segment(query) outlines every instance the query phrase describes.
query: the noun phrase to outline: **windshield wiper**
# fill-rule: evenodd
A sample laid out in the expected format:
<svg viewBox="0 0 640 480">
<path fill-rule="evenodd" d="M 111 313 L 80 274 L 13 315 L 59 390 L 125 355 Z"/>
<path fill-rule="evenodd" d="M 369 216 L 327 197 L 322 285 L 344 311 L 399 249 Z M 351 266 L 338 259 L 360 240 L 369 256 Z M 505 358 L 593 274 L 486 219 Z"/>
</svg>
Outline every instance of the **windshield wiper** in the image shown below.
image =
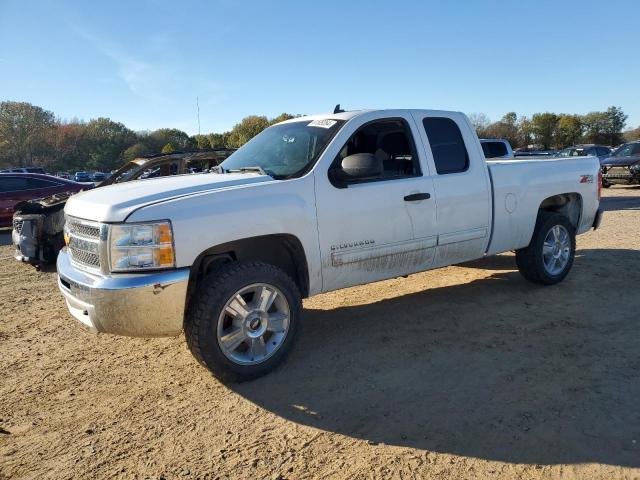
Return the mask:
<svg viewBox="0 0 640 480">
<path fill-rule="evenodd" d="M 243 167 L 236 169 L 227 169 L 226 172 L 229 173 L 244 173 L 257 172 L 263 175 L 267 175 L 272 176 L 272 174 L 265 171 L 262 167 L 258 166 L 249 166 L 247 167 Z"/>
</svg>

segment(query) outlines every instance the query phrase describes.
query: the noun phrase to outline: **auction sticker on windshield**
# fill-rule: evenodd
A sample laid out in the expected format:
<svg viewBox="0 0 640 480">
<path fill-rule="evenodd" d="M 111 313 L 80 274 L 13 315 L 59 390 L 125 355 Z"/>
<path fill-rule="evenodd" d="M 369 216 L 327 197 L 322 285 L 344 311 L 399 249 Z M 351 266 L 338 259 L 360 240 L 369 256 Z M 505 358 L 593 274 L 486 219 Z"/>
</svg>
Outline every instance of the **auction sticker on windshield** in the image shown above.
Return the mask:
<svg viewBox="0 0 640 480">
<path fill-rule="evenodd" d="M 311 127 L 330 128 L 338 122 L 336 120 L 326 119 L 318 119 L 320 120 L 315 120 L 309 123 L 308 126 Z"/>
</svg>

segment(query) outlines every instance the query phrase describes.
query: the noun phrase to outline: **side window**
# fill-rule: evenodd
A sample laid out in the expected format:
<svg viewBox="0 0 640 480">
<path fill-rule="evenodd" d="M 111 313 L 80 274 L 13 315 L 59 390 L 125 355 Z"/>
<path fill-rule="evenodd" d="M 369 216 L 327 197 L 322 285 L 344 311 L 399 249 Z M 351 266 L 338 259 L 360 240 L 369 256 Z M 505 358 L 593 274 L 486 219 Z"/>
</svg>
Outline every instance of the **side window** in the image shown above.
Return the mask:
<svg viewBox="0 0 640 480">
<path fill-rule="evenodd" d="M 369 153 L 374 155 L 382 162 L 383 168 L 382 176 L 373 180 L 384 180 L 416 176 L 421 175 L 417 153 L 412 135 L 406 122 L 402 119 L 385 119 L 366 124 L 355 132 L 343 147 L 331 166 L 331 170 L 339 168 L 343 159 L 350 155 L 361 153 Z"/>
<path fill-rule="evenodd" d="M 27 179 L 18 177 L 2 177 L 0 180 L 0 193 L 14 192 L 18 191 L 27 190 Z"/>
<path fill-rule="evenodd" d="M 54 187 L 60 184 L 57 183 L 39 179 L 30 178 L 26 180 L 27 189 L 42 189 Z"/>
<path fill-rule="evenodd" d="M 466 171 L 469 166 L 469 156 L 464 143 L 459 127 L 452 119 L 443 117 L 431 117 L 423 119 L 423 125 L 430 144 L 433 155 L 436 168 L 438 174 L 446 174 Z"/>
</svg>

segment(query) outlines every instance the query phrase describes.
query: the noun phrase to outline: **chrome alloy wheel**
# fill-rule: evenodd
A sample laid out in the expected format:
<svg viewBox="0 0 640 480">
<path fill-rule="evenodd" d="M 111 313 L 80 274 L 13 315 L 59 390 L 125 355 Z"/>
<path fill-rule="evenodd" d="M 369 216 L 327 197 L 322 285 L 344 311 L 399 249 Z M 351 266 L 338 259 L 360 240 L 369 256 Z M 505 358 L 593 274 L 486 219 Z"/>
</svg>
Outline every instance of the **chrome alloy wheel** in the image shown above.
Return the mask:
<svg viewBox="0 0 640 480">
<path fill-rule="evenodd" d="M 250 365 L 262 363 L 276 352 L 284 342 L 289 328 L 290 308 L 288 301 L 281 291 L 272 285 L 261 283 L 256 283 L 242 288 L 229 298 L 222 310 L 217 322 L 217 339 L 222 352 L 228 359 L 237 364 Z"/>
<path fill-rule="evenodd" d="M 553 276 L 559 275 L 566 267 L 569 261 L 572 246 L 570 234 L 565 227 L 561 225 L 555 225 L 549 231 L 546 236 L 543 245 L 543 261 L 546 272 Z"/>
</svg>

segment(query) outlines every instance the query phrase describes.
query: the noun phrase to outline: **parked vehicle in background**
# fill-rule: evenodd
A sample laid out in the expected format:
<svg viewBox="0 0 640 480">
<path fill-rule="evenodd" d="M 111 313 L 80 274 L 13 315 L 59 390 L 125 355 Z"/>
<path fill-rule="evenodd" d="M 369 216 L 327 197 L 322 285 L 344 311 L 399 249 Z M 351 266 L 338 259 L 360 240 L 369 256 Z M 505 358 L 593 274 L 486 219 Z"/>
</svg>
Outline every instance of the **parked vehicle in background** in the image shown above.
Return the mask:
<svg viewBox="0 0 640 480">
<path fill-rule="evenodd" d="M 583 144 L 565 148 L 558 152 L 556 156 L 560 158 L 591 156 L 597 157 L 601 164 L 607 158 L 611 155 L 611 149 L 607 146 L 592 144 Z"/>
<path fill-rule="evenodd" d="M 635 141 L 623 145 L 619 148 L 601 163 L 602 171 L 602 187 L 607 188 L 615 184 L 631 185 L 632 184 L 640 184 L 640 141 Z"/>
<path fill-rule="evenodd" d="M 16 259 L 36 265 L 55 261 L 58 252 L 63 245 L 60 240 L 63 234 L 64 219 L 63 210 L 69 195 L 55 195 L 49 198 L 40 199 L 22 204 L 16 215 L 21 219 L 23 214 L 28 214 L 31 221 L 40 224 L 47 225 L 46 234 L 36 226 L 29 229 L 23 229 L 19 236 L 14 233 L 14 243 L 16 247 Z M 124 165 L 112 175 L 96 172 L 93 177 L 98 187 L 147 178 L 156 178 L 162 176 L 190 173 L 193 169 L 199 172 L 208 172 L 233 153 L 235 149 L 212 149 L 193 152 L 177 152 L 134 159 Z M 100 181 L 95 178 L 97 174 L 104 176 L 104 180 Z M 93 183 L 85 183 L 81 185 L 93 187 Z"/>
<path fill-rule="evenodd" d="M 12 225 L 12 220 L 16 206 L 22 202 L 38 198 L 42 198 L 55 194 L 65 192 L 77 192 L 87 188 L 87 186 L 71 181 L 48 175 L 25 173 L 0 173 L 0 227 L 8 227 Z"/>
<path fill-rule="evenodd" d="M 292 346 L 300 319 L 303 297 L 441 267 L 513 250 L 520 273 L 529 281 L 547 286 L 562 281 L 571 269 L 575 253 L 575 236 L 600 225 L 598 163 L 596 158 L 535 161 L 487 161 L 473 126 L 463 113 L 426 110 L 390 110 L 343 112 L 291 119 L 265 129 L 220 165 L 218 174 L 181 175 L 129 185 L 112 185 L 71 197 L 65 208 L 68 247 L 60 252 L 57 262 L 59 286 L 72 316 L 93 331 L 132 336 L 174 336 L 184 330 L 188 346 L 196 358 L 217 376 L 229 380 L 245 380 L 264 374 L 280 363 Z"/>
<path fill-rule="evenodd" d="M 113 173 L 101 186 L 139 179 L 147 179 L 189 173 L 208 173 L 233 153 L 236 149 L 219 148 L 189 152 L 174 152 L 170 154 L 161 154 L 137 158 L 125 164 Z"/>
<path fill-rule="evenodd" d="M 104 181 L 107 177 L 105 173 L 99 172 L 94 172 L 92 176 L 92 178 L 95 183 L 99 183 Z"/>
<path fill-rule="evenodd" d="M 505 139 L 479 139 L 486 159 L 496 158 L 509 159 L 514 159 L 514 154 L 511 145 L 509 141 Z"/>
<path fill-rule="evenodd" d="M 74 177 L 74 181 L 87 183 L 92 182 L 92 178 L 87 171 L 79 171 L 75 173 Z"/>
<path fill-rule="evenodd" d="M 17 168 L 12 168 L 8 169 L 0 170 L 0 173 L 27 173 L 46 174 L 46 171 L 41 167 L 19 167 Z"/>
<path fill-rule="evenodd" d="M 68 172 L 57 172 L 56 175 L 57 177 L 65 179 L 71 179 L 71 174 Z"/>
</svg>

